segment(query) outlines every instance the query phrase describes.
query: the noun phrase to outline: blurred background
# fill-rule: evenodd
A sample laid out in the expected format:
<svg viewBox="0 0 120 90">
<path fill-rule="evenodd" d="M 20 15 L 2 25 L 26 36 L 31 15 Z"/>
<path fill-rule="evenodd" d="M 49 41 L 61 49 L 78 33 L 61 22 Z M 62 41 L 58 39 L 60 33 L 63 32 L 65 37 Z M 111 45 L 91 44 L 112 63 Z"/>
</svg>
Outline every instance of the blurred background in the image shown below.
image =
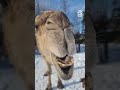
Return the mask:
<svg viewBox="0 0 120 90">
<path fill-rule="evenodd" d="M 94 81 L 94 90 L 120 90 L 120 69 L 119 71 L 120 65 L 120 0 L 88 0 L 90 1 L 89 4 L 90 13 L 93 24 L 96 32 L 96 36 L 98 49 L 99 57 L 99 61 L 95 68 L 94 68 L 92 73 Z M 92 54 L 92 51 L 91 52 Z"/>
<path fill-rule="evenodd" d="M 4 38 L 4 32 L 3 28 L 4 30 L 2 20 L 3 20 L 3 16 L 5 12 L 7 7 L 7 2 L 8 4 L 9 0 L 1 0 L 0 3 L 0 69 L 3 68 L 9 68 L 14 67 L 9 63 L 8 58 L 8 56 L 6 50 L 5 49 L 4 40 L 3 36 Z"/>
<path fill-rule="evenodd" d="M 25 84 L 25 83 L 21 77 L 20 77 L 18 73 L 16 73 L 16 71 L 14 67 L 9 61 L 8 56 L 4 43 L 4 31 L 3 22 L 3 18 L 5 14 L 6 10 L 7 11 L 9 3 L 10 0 L 0 0 L 0 90 L 27 90 Z"/>
<path fill-rule="evenodd" d="M 94 25 L 95 31 L 96 29 L 96 34 L 97 42 L 99 50 L 100 62 L 101 63 L 116 62 L 116 61 L 120 62 L 120 55 L 119 57 L 120 53 L 120 0 L 90 0 L 90 9 L 91 17 Z"/>
</svg>

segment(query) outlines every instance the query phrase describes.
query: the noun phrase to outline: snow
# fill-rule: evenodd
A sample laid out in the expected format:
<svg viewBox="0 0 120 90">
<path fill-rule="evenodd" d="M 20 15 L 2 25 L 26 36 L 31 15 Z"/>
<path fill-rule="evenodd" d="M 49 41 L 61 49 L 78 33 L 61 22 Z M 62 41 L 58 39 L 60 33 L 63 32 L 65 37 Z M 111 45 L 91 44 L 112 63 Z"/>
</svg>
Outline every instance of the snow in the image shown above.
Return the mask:
<svg viewBox="0 0 120 90">
<path fill-rule="evenodd" d="M 69 80 L 66 81 L 62 80 L 63 84 L 64 84 L 65 88 L 61 90 L 86 90 L 82 87 L 82 83 L 80 82 L 81 78 L 83 78 L 85 75 L 85 53 L 83 52 L 81 53 L 74 54 L 73 59 L 74 57 L 74 70 L 73 77 Z M 47 85 L 47 77 L 44 76 L 44 74 L 46 70 L 46 65 L 43 59 L 40 55 L 35 55 L 35 90 L 45 90 L 45 89 Z M 51 77 L 53 90 L 57 90 L 57 73 L 53 65 L 52 67 L 52 73 Z"/>
</svg>

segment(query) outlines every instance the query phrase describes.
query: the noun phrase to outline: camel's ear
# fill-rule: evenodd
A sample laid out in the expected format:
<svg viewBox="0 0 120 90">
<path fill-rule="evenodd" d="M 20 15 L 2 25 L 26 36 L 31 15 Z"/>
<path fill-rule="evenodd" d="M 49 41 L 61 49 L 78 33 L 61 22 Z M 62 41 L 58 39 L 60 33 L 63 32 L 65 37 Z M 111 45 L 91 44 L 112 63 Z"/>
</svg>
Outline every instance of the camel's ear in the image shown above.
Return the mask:
<svg viewBox="0 0 120 90">
<path fill-rule="evenodd" d="M 37 17 L 36 15 L 35 22 L 35 26 L 39 26 L 44 24 L 45 22 L 45 18 L 39 15 Z"/>
<path fill-rule="evenodd" d="M 41 18 L 40 19 L 40 15 L 38 15 L 37 17 L 36 15 L 35 22 L 35 28 L 37 29 L 39 27 Z"/>
</svg>

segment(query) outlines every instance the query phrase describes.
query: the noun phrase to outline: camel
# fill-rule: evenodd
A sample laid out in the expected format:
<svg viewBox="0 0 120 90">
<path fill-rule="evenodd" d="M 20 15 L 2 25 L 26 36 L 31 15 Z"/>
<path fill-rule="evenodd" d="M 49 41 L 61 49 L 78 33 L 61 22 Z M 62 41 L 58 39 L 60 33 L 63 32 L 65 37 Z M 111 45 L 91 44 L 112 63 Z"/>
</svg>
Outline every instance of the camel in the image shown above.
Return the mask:
<svg viewBox="0 0 120 90">
<path fill-rule="evenodd" d="M 34 30 L 33 32 L 31 31 L 35 29 L 28 26 L 34 26 L 34 18 L 32 22 L 31 18 L 32 19 L 34 15 L 34 12 L 32 12 L 34 9 L 34 4 L 32 1 L 26 0 L 10 0 L 10 4 L 8 4 L 8 9 L 3 17 L 4 38 L 4 43 L 6 47 L 6 50 L 10 59 L 11 64 L 13 64 L 16 70 L 19 74 L 21 76 L 22 76 L 27 85 L 28 89 L 29 90 L 34 90 L 34 65 L 34 57 L 32 57 L 34 53 L 31 47 L 31 42 L 34 42 L 34 38 L 28 38 L 29 37 L 33 37 L 34 35 Z M 51 72 L 51 64 L 49 63 L 53 62 L 53 65 L 56 67 L 58 75 L 58 88 L 63 88 L 62 81 L 61 83 L 60 77 L 65 80 L 67 80 L 71 78 L 73 73 L 73 68 L 74 64 L 72 55 L 74 50 L 74 38 L 71 31 L 72 28 L 68 19 L 62 12 L 48 12 L 45 14 L 44 12 L 43 16 L 37 16 L 35 21 L 36 27 L 36 37 L 37 45 L 48 66 L 48 70 L 45 74 L 46 77 L 47 75 L 49 80 L 48 87 L 45 89 L 51 89 L 51 80 L 50 76 Z M 88 28 L 86 32 L 86 38 L 91 38 L 93 46 L 86 48 L 86 49 L 90 52 L 86 53 L 86 62 L 88 61 L 90 66 L 87 71 L 89 73 L 93 67 L 95 63 L 95 58 L 91 59 L 91 62 L 90 59 L 92 57 L 97 57 L 97 53 L 95 35 L 94 29 L 88 14 L 88 17 L 86 17 L 86 21 L 88 19 L 89 24 L 88 22 L 89 27 L 87 26 Z M 56 41 L 58 44 L 53 43 L 49 44 L 49 42 L 53 42 L 55 41 L 51 38 L 47 38 L 48 42 L 43 42 L 46 44 L 42 45 L 41 45 L 43 41 L 45 38 L 40 38 L 40 36 L 45 32 L 41 31 L 45 28 L 47 28 L 44 30 L 48 30 L 52 32 L 49 33 L 55 33 L 54 30 L 56 30 L 56 35 L 57 37 L 60 42 Z M 86 45 L 90 45 L 91 44 L 90 39 L 88 43 L 86 41 Z M 50 51 L 47 53 L 49 57 L 46 57 L 46 51 Z M 94 50 L 94 54 L 90 56 L 91 51 L 93 52 Z M 39 42 L 39 38 L 43 40 Z M 48 37 L 53 37 L 54 39 L 54 36 L 50 36 Z M 87 74 L 88 77 L 91 74 Z M 63 32 L 64 29 L 64 34 L 62 34 Z M 57 36 L 58 35 L 60 35 L 60 37 Z M 63 41 L 61 42 L 61 38 Z M 58 46 L 62 48 L 58 48 L 58 47 Z M 67 47 L 67 49 L 63 49 Z M 43 48 L 46 47 L 47 45 L 47 48 Z M 55 23 L 54 24 L 54 25 L 51 24 Z M 52 58 L 52 60 L 49 59 Z M 65 41 L 67 42 L 62 42 Z M 63 70 L 60 69 L 62 68 Z M 26 36 L 27 33 L 27 37 Z"/>
<path fill-rule="evenodd" d="M 4 44 L 6 48 L 5 48 L 9 58 L 10 62 L 15 68 L 18 74 L 19 75 L 20 75 L 25 82 L 26 86 L 28 90 L 34 90 L 35 86 L 34 88 L 34 59 L 33 54 L 34 56 L 34 50 L 31 48 L 34 48 L 34 45 L 30 44 L 34 42 L 34 37 L 33 39 L 34 33 L 34 28 L 35 27 L 31 28 L 34 24 L 34 17 L 33 19 L 34 13 L 34 3 L 33 1 L 25 0 L 10 0 L 10 3 L 8 3 L 8 7 L 7 7 L 5 12 L 3 16 L 3 22 L 4 40 Z"/>
<path fill-rule="evenodd" d="M 46 11 L 40 15 L 36 16 L 35 20 L 36 32 L 36 38 L 37 46 L 39 51 L 43 57 L 45 61 L 47 66 L 47 70 L 44 76 L 48 76 L 48 82 L 46 90 L 52 90 L 51 76 L 52 68 L 51 70 L 51 65 L 54 65 L 56 69 L 58 76 L 58 83 L 57 87 L 61 89 L 65 87 L 64 86 L 62 83 L 61 79 L 65 80 L 69 80 L 72 76 L 73 75 L 73 71 L 74 61 L 73 56 L 75 49 L 75 40 L 73 35 L 72 30 L 73 29 L 70 22 L 68 18 L 63 12 L 59 11 Z"/>
</svg>

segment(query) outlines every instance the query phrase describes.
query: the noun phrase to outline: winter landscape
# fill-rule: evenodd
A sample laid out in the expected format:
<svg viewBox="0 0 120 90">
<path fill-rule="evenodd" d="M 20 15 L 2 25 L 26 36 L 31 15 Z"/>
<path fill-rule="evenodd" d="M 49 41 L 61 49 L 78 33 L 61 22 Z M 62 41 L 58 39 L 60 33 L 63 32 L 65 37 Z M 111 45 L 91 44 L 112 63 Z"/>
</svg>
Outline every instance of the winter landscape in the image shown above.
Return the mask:
<svg viewBox="0 0 120 90">
<path fill-rule="evenodd" d="M 103 64 L 97 64 L 95 68 L 93 70 L 92 75 L 93 73 L 94 83 L 94 90 L 120 90 L 120 83 L 119 85 L 120 77 L 120 68 L 119 70 L 120 63 L 116 60 L 119 60 L 119 53 L 118 53 L 120 50 L 120 46 L 119 44 L 116 48 L 112 45 L 110 50 L 114 51 L 110 53 L 110 55 L 111 61 L 115 60 L 117 61 L 113 63 Z M 21 80 L 20 76 L 17 74 L 14 68 L 9 67 L 9 63 L 3 60 L 0 60 L 0 90 L 26 90 L 23 80 Z M 63 81 L 65 88 L 62 90 L 85 90 L 82 86 L 80 82 L 80 79 L 84 77 L 84 58 L 85 55 L 84 52 L 82 52 L 74 55 L 75 61 L 74 74 L 72 78 L 68 81 Z M 37 52 L 35 56 L 36 57 L 35 62 L 36 65 L 35 70 L 35 90 L 44 90 L 46 86 L 47 77 L 44 77 L 43 75 L 45 71 L 45 64 L 42 58 L 42 57 L 39 56 Z M 53 82 L 52 80 L 53 86 L 53 90 L 57 90 L 56 85 L 57 77 L 55 68 L 52 74 Z M 78 61 L 80 62 L 75 62 Z M 101 77 L 102 74 L 102 79 Z M 43 65 L 42 63 L 43 61 Z M 113 57 L 114 56 L 116 57 Z"/>
<path fill-rule="evenodd" d="M 62 80 L 62 81 L 65 86 L 65 88 L 61 90 L 86 90 L 82 87 L 82 83 L 80 82 L 81 78 L 84 78 L 85 74 L 85 56 L 84 47 L 86 46 L 82 45 L 81 46 L 81 52 L 79 53 L 74 54 L 74 71 L 73 76 L 70 80 L 66 81 Z M 46 70 L 46 65 L 42 57 L 38 54 L 36 55 L 35 56 L 35 90 L 45 90 L 47 83 L 47 77 L 44 76 L 44 74 Z M 54 67 L 54 66 L 51 67 L 53 68 L 52 75 L 52 84 L 53 90 L 58 90 L 56 86 L 57 86 L 57 73 Z M 36 52 L 37 54 L 37 51 Z"/>
</svg>

